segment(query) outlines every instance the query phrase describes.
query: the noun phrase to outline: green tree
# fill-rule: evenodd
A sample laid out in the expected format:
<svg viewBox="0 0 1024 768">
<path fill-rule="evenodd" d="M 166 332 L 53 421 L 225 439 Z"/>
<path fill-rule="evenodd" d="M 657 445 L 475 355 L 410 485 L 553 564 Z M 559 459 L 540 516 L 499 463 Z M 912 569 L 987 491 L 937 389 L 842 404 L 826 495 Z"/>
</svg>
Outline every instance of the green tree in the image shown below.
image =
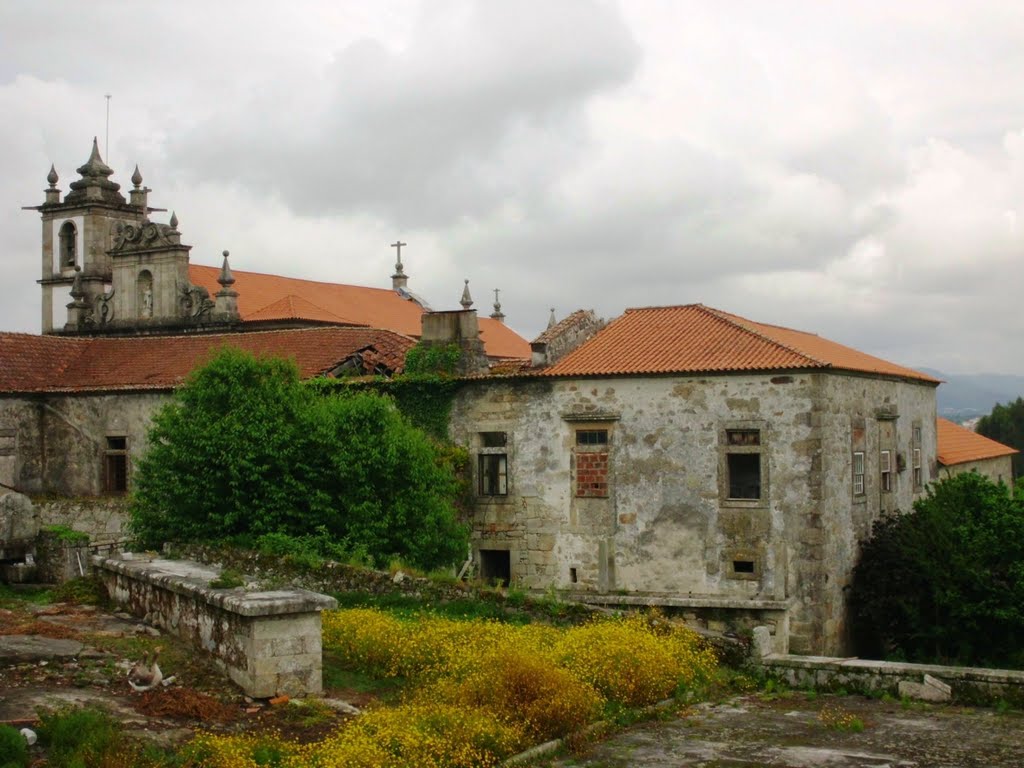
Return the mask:
<svg viewBox="0 0 1024 768">
<path fill-rule="evenodd" d="M 976 431 L 980 434 L 1024 452 L 1024 398 L 1018 397 L 1016 400 L 1005 405 L 999 404 L 995 405 L 991 413 L 978 421 Z M 1014 476 L 1019 477 L 1024 475 L 1024 454 L 1017 454 L 1012 457 Z"/>
<path fill-rule="evenodd" d="M 387 398 L 367 392 L 346 396 L 324 396 L 301 384 L 295 364 L 277 359 L 260 359 L 228 347 L 208 364 L 196 370 L 167 406 L 155 416 L 149 435 L 149 449 L 137 465 L 132 498 L 132 529 L 145 546 L 155 546 L 165 541 L 201 541 L 278 534 L 301 537 L 317 531 L 349 548 L 364 548 L 376 562 L 397 555 L 422 568 L 451 564 L 466 552 L 467 532 L 456 520 L 457 479 L 429 437 L 408 423 Z"/>
<path fill-rule="evenodd" d="M 860 654 L 867 656 L 896 655 L 915 661 L 947 661 L 1024 666 L 1024 505 L 1003 487 L 974 472 L 961 474 L 931 486 L 927 497 L 916 502 L 911 513 L 886 516 L 875 523 L 870 540 L 865 542 L 853 578 L 850 607 Z"/>
</svg>

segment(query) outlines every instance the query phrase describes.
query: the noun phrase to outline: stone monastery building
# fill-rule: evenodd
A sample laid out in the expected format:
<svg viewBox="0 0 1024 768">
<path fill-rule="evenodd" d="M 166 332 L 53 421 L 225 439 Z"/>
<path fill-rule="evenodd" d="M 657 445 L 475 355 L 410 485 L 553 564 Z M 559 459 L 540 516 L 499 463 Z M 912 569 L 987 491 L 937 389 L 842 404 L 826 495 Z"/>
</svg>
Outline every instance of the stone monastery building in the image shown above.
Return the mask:
<svg viewBox="0 0 1024 768">
<path fill-rule="evenodd" d="M 389 289 L 329 284 L 231 270 L 226 252 L 220 268 L 192 265 L 175 216 L 156 224 L 137 168 L 126 201 L 95 146 L 63 200 L 52 168 L 42 206 L 41 274 L 43 335 L 0 333 L 0 484 L 37 497 L 41 517 L 116 538 L 133 461 L 145 448 L 147 423 L 189 371 L 222 344 L 295 358 L 304 377 L 350 372 L 389 375 L 401 372 L 405 353 L 416 343 L 458 343 L 464 352 L 463 380 L 452 413 L 451 435 L 471 451 L 474 495 L 472 556 L 480 574 L 530 587 L 571 590 L 593 602 L 663 604 L 724 624 L 768 623 L 778 651 L 837 653 L 846 645 L 846 592 L 860 541 L 883 511 L 907 510 L 938 473 L 935 378 L 807 333 L 756 322 L 701 305 L 630 309 L 606 325 L 584 311 L 573 313 L 529 344 L 505 324 L 500 309 L 480 319 L 465 300 L 461 311 L 434 312 L 409 289 L 400 259 Z"/>
</svg>

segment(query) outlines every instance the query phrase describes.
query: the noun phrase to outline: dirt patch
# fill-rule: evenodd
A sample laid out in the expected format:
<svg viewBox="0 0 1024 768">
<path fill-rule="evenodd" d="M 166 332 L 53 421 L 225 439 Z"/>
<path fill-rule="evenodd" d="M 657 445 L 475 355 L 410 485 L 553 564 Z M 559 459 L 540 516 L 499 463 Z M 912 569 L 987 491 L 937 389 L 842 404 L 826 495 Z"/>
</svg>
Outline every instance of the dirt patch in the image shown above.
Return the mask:
<svg viewBox="0 0 1024 768">
<path fill-rule="evenodd" d="M 167 689 L 144 692 L 134 701 L 135 710 L 150 717 L 196 721 L 208 723 L 227 723 L 237 720 L 241 713 L 239 707 L 227 704 L 209 695 L 187 688 L 174 690 Z"/>
</svg>

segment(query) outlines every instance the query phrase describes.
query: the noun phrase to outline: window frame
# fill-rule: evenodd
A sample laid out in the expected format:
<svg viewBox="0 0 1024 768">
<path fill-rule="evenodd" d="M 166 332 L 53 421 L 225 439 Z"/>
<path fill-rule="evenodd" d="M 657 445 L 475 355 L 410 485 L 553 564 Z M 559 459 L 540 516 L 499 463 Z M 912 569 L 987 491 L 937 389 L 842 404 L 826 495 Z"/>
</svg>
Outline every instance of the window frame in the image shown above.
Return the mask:
<svg viewBox="0 0 1024 768">
<path fill-rule="evenodd" d="M 866 451 L 858 450 L 853 451 L 852 466 L 852 488 L 854 496 L 862 496 L 866 494 L 866 486 L 865 482 L 866 472 Z M 858 470 L 858 460 L 860 465 Z"/>
<path fill-rule="evenodd" d="M 880 488 L 881 492 L 886 493 L 892 492 L 893 460 L 893 453 L 891 449 L 880 449 L 879 457 L 880 457 L 879 467 L 880 475 Z"/>
<path fill-rule="evenodd" d="M 105 435 L 103 459 L 103 483 L 104 493 L 108 495 L 126 495 L 130 489 L 130 476 L 129 439 L 127 435 L 112 435 Z M 124 441 L 120 446 L 115 445 L 112 441 Z M 114 468 L 119 464 L 119 471 Z M 120 477 L 121 482 L 117 482 Z"/>
<path fill-rule="evenodd" d="M 475 494 L 478 500 L 485 502 L 502 502 L 509 498 L 511 491 L 511 477 L 510 472 L 512 439 L 508 429 L 483 429 L 474 435 L 476 447 L 477 459 L 476 463 Z M 490 476 L 497 485 L 493 487 L 486 483 Z M 494 466 L 495 472 L 488 471 L 489 465 Z"/>
<path fill-rule="evenodd" d="M 721 506 L 740 508 L 763 508 L 769 506 L 770 494 L 768 455 L 771 441 L 769 426 L 765 420 L 729 420 L 719 426 L 718 455 L 718 480 L 719 502 Z M 729 456 L 742 454 L 758 456 L 758 496 L 750 498 L 732 496 L 732 475 Z"/>
</svg>

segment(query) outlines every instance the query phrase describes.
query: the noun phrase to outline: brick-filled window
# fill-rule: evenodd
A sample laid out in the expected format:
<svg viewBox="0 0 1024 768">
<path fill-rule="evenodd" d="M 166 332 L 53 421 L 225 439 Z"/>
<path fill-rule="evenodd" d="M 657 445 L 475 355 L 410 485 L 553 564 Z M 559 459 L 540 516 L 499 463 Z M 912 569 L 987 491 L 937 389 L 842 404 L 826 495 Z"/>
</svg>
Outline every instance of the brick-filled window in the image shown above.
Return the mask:
<svg viewBox="0 0 1024 768">
<path fill-rule="evenodd" d="M 609 494 L 609 434 L 607 429 L 577 429 L 576 434 L 576 479 L 575 496 L 582 498 L 607 498 Z"/>
<path fill-rule="evenodd" d="M 508 495 L 508 436 L 506 432 L 493 431 L 479 433 L 478 474 L 478 494 L 483 497 L 504 497 Z"/>
</svg>

